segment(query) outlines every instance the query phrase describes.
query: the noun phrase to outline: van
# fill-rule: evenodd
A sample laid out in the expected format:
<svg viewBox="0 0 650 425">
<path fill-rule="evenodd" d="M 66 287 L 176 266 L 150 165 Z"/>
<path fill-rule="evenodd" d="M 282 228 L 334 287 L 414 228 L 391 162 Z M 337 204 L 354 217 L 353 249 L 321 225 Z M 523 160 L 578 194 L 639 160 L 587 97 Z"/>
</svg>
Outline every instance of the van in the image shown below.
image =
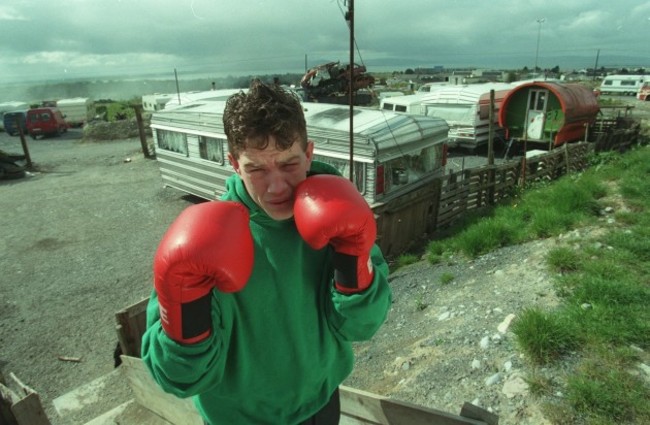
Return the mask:
<svg viewBox="0 0 650 425">
<path fill-rule="evenodd" d="M 4 102 L 0 103 L 0 130 L 4 130 L 4 121 L 3 117 L 6 112 L 15 111 L 25 110 L 29 109 L 29 105 L 27 103 L 19 101 L 12 101 L 8 102 Z"/>
<path fill-rule="evenodd" d="M 19 133 L 22 128 L 22 134 L 27 134 L 26 119 L 26 111 L 10 111 L 4 113 L 3 120 L 4 128 L 7 134 L 13 136 L 21 134 Z"/>
<path fill-rule="evenodd" d="M 62 133 L 67 132 L 68 126 L 63 115 L 58 108 L 51 107 L 43 107 L 28 110 L 26 116 L 27 126 L 27 130 L 30 136 L 34 139 L 38 136 L 42 136 L 55 135 L 60 136 Z"/>
</svg>

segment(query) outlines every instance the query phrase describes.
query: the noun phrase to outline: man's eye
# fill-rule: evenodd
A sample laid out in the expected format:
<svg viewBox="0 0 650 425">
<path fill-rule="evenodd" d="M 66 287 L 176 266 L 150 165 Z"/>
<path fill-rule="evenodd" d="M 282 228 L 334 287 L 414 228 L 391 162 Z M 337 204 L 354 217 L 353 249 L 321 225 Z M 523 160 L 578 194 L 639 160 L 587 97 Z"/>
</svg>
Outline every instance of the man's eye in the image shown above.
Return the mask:
<svg viewBox="0 0 650 425">
<path fill-rule="evenodd" d="M 283 168 L 286 170 L 291 170 L 295 169 L 298 165 L 297 163 L 292 163 L 288 164 L 285 164 Z"/>
</svg>

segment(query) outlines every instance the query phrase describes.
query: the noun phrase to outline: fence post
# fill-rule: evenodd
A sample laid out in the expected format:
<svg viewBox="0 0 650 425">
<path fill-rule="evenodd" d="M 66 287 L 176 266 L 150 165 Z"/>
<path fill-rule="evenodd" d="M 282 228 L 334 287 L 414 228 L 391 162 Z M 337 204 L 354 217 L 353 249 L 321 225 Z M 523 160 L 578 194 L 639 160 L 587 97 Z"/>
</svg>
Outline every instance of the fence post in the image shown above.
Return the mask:
<svg viewBox="0 0 650 425">
<path fill-rule="evenodd" d="M 566 172 L 564 173 L 568 175 L 570 172 L 570 165 L 569 154 L 568 143 L 565 143 L 564 148 L 564 155 Z"/>
<path fill-rule="evenodd" d="M 138 127 L 139 136 L 143 153 L 145 158 L 152 158 L 153 156 L 149 151 L 145 133 L 144 130 L 144 126 L 142 116 L 142 106 L 137 104 L 131 104 L 132 108 L 134 109 Z"/>
<path fill-rule="evenodd" d="M 33 165 L 24 133 L 20 124 L 19 119 L 18 117 L 15 117 L 15 125 L 19 132 L 19 136 L 21 141 L 21 144 L 25 157 L 27 169 L 33 169 Z"/>
</svg>

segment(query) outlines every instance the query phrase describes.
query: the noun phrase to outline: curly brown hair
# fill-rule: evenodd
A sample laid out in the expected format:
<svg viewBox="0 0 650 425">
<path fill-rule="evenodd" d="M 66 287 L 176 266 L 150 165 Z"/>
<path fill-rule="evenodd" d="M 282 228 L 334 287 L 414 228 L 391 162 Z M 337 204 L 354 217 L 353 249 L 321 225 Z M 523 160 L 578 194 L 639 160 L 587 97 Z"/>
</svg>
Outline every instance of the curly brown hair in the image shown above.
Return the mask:
<svg viewBox="0 0 650 425">
<path fill-rule="evenodd" d="M 248 92 L 240 92 L 233 95 L 227 100 L 223 116 L 223 123 L 228 142 L 229 152 L 237 159 L 240 153 L 248 148 L 264 149 L 268 146 L 270 135 L 275 137 L 276 145 L 279 150 L 289 149 L 295 142 L 299 142 L 304 150 L 307 145 L 307 130 L 302 106 L 298 97 L 295 93 L 288 91 L 277 85 L 268 85 L 256 79 L 252 81 Z"/>
</svg>

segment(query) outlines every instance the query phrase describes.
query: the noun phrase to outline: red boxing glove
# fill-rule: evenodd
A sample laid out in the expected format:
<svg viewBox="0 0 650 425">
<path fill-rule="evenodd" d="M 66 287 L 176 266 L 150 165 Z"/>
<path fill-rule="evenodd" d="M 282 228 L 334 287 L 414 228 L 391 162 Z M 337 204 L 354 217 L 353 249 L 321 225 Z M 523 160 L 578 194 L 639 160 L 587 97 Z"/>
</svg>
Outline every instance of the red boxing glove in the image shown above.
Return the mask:
<svg viewBox="0 0 650 425">
<path fill-rule="evenodd" d="M 320 249 L 330 243 L 334 250 L 335 286 L 340 292 L 352 293 L 363 291 L 372 283 L 374 273 L 369 256 L 376 238 L 376 225 L 373 212 L 365 200 L 350 181 L 340 176 L 328 175 L 315 175 L 302 181 L 296 189 L 294 208 L 294 217 L 298 231 L 303 239 L 314 249 Z"/>
<path fill-rule="evenodd" d="M 236 292 L 244 288 L 251 274 L 253 266 L 253 242 L 249 226 L 249 215 L 247 209 L 239 203 L 222 201 L 213 201 L 191 206 L 184 210 L 167 230 L 156 252 L 154 262 L 154 286 L 158 296 L 162 326 L 169 337 L 179 342 L 189 344 L 202 341 L 209 336 L 212 328 L 211 311 L 211 292 L 214 287 L 223 292 Z"/>
</svg>

